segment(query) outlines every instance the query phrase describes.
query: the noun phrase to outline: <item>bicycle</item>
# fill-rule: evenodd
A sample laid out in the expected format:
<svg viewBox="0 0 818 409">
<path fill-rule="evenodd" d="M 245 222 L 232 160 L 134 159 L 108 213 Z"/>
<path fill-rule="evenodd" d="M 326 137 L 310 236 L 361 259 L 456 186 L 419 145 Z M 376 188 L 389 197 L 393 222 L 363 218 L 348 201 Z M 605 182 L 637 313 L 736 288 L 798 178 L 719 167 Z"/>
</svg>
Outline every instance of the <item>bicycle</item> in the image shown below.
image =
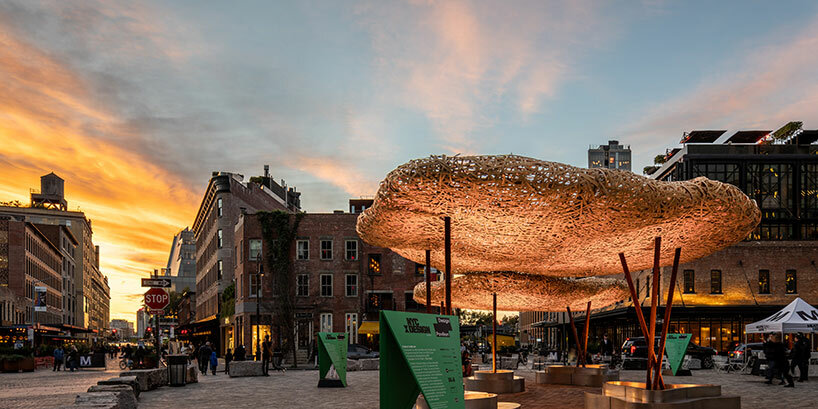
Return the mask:
<svg viewBox="0 0 818 409">
<path fill-rule="evenodd" d="M 121 370 L 130 369 L 128 370 L 133 369 L 133 361 L 130 359 L 124 357 L 120 359 L 119 366 Z"/>
</svg>

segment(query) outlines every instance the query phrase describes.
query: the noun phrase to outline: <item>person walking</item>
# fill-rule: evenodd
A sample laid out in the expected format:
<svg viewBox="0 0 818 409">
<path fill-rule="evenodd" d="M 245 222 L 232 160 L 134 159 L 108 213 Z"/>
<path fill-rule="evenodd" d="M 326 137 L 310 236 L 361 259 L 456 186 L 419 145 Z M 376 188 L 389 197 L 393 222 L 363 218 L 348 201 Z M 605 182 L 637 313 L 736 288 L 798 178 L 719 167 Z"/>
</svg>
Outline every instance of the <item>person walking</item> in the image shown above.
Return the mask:
<svg viewBox="0 0 818 409">
<path fill-rule="evenodd" d="M 613 353 L 613 344 L 611 340 L 609 339 L 607 334 L 604 334 L 603 337 L 601 344 L 601 350 L 603 357 L 611 357 Z"/>
<path fill-rule="evenodd" d="M 218 363 L 218 358 L 216 352 L 213 350 L 211 350 L 210 356 L 209 358 L 211 371 L 213 376 L 217 375 L 216 374 Z"/>
<path fill-rule="evenodd" d="M 268 369 L 271 357 L 271 352 L 270 348 L 271 348 L 270 338 L 268 334 L 261 346 L 262 350 L 262 358 L 263 376 L 269 376 Z"/>
<path fill-rule="evenodd" d="M 60 371 L 63 364 L 64 356 L 64 352 L 63 347 L 59 346 L 54 350 L 53 354 L 54 360 L 54 366 L 53 371 Z"/>
<path fill-rule="evenodd" d="M 793 374 L 796 367 L 799 369 L 799 375 L 798 382 L 808 381 L 808 374 L 809 362 L 811 354 L 809 342 L 802 333 L 795 334 L 796 340 L 792 352 L 792 360 L 790 368 Z"/>
<path fill-rule="evenodd" d="M 770 345 L 765 345 L 765 355 L 767 356 L 768 364 L 771 369 L 768 379 L 765 383 L 768 384 L 772 384 L 772 378 L 777 377 L 781 378 L 782 382 L 779 384 L 784 384 L 784 378 L 787 381 L 785 387 L 794 387 L 793 377 L 790 375 L 789 364 L 786 357 L 786 349 L 778 334 L 772 334 L 768 343 Z"/>
<path fill-rule="evenodd" d="M 229 374 L 229 368 L 230 364 L 233 359 L 233 355 L 231 350 L 229 347 L 225 355 L 225 374 Z"/>
<path fill-rule="evenodd" d="M 198 362 L 200 371 L 203 375 L 207 375 L 208 366 L 208 362 L 210 358 L 211 353 L 213 352 L 210 346 L 210 342 L 207 342 L 201 346 L 199 350 L 198 358 Z"/>
<path fill-rule="evenodd" d="M 69 354 L 67 363 L 68 362 L 70 369 L 71 372 L 74 372 L 76 368 L 77 370 L 77 365 L 79 358 L 79 353 L 76 347 L 77 346 L 72 345 Z"/>
</svg>

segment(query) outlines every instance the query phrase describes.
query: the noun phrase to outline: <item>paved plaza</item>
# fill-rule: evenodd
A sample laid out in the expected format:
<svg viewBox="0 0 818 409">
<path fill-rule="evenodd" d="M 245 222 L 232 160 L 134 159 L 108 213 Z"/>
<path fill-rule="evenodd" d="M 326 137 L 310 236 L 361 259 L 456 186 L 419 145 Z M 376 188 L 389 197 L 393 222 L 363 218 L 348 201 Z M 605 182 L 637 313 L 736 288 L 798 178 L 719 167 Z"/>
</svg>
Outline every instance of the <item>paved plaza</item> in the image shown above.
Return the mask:
<svg viewBox="0 0 818 409">
<path fill-rule="evenodd" d="M 203 409 L 227 407 L 231 409 L 268 407 L 275 408 L 377 408 L 379 400 L 379 375 L 377 371 L 348 372 L 349 387 L 345 388 L 317 388 L 318 374 L 316 370 L 292 370 L 285 373 L 271 372 L 269 377 L 230 378 L 222 373 L 200 377 L 200 382 L 182 387 L 165 387 L 142 394 L 138 407 L 148 409 L 187 408 Z M 0 374 L 0 408 L 16 409 L 61 407 L 72 403 L 75 396 L 100 380 L 116 376 L 119 370 L 113 368 L 114 361 L 109 361 L 109 370 L 87 370 L 77 373 L 53 372 L 49 370 L 39 370 L 32 373 Z M 792 389 L 776 385 L 765 385 L 761 377 L 747 375 L 718 373 L 712 370 L 694 371 L 693 377 L 666 377 L 668 383 L 720 383 L 725 394 L 741 395 L 744 408 L 810 408 L 818 406 L 818 381 L 799 383 Z M 584 392 L 599 392 L 599 388 L 543 385 L 534 385 L 534 372 L 522 369 L 517 372 L 526 378 L 526 391 L 518 394 L 502 395 L 501 400 L 520 403 L 527 409 L 583 408 Z M 622 380 L 642 381 L 645 371 L 622 371 Z"/>
</svg>

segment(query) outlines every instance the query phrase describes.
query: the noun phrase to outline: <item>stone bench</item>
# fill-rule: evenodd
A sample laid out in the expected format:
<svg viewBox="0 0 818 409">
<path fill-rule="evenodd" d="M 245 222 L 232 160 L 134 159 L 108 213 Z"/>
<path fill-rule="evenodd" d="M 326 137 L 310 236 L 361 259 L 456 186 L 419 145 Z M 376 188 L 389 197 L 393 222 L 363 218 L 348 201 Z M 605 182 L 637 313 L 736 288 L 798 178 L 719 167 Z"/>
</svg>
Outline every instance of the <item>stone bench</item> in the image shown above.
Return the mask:
<svg viewBox="0 0 818 409">
<path fill-rule="evenodd" d="M 263 366 L 261 361 L 233 361 L 230 363 L 229 374 L 230 377 L 242 377 L 259 376 L 263 376 Z"/>
<path fill-rule="evenodd" d="M 131 376 L 135 376 L 139 384 L 142 391 L 154 390 L 159 387 L 168 385 L 168 372 L 167 368 L 160 368 L 156 369 L 148 369 L 124 371 L 120 373 L 120 377 Z"/>
<path fill-rule="evenodd" d="M 111 392 L 96 392 L 94 393 L 80 393 L 76 398 L 73 407 L 83 407 L 107 409 L 121 409 L 118 394 Z"/>
<path fill-rule="evenodd" d="M 188 366 L 186 369 L 186 383 L 190 384 L 191 383 L 198 383 L 198 368 L 194 366 Z"/>
<path fill-rule="evenodd" d="M 95 385 L 88 388 L 88 394 L 97 393 L 114 393 L 118 399 L 120 409 L 135 409 L 137 406 L 137 399 L 131 386 L 127 385 Z"/>
<path fill-rule="evenodd" d="M 116 377 L 105 380 L 99 381 L 97 385 L 126 385 L 132 388 L 135 397 L 138 398 L 140 394 L 141 390 L 140 384 L 137 380 L 136 376 L 119 376 L 121 377 Z"/>
<path fill-rule="evenodd" d="M 379 358 L 368 358 L 366 359 L 347 359 L 347 372 L 357 371 L 372 370 L 379 370 Z"/>
</svg>

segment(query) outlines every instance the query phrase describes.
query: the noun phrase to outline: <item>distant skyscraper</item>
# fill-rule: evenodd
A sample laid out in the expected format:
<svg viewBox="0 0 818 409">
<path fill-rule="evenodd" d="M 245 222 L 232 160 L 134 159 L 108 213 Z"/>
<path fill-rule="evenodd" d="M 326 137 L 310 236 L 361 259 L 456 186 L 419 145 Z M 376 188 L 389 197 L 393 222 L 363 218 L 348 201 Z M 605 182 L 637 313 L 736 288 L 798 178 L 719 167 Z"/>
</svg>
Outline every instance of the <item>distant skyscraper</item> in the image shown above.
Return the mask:
<svg viewBox="0 0 818 409">
<path fill-rule="evenodd" d="M 602 168 L 617 169 L 631 171 L 631 149 L 622 145 L 616 140 L 609 140 L 607 145 L 601 145 L 596 148 L 590 147 L 588 150 L 588 168 Z"/>
</svg>

